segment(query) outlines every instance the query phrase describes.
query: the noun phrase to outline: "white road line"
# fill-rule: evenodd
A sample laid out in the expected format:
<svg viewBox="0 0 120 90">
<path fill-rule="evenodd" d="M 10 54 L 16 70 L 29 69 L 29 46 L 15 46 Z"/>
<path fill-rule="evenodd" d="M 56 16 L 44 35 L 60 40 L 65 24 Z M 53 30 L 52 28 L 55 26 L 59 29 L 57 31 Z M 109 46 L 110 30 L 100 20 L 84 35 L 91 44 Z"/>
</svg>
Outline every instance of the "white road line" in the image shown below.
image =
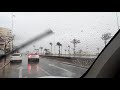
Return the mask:
<svg viewBox="0 0 120 90">
<path fill-rule="evenodd" d="M 22 71 L 23 67 L 19 67 L 19 78 L 22 78 Z"/>
<path fill-rule="evenodd" d="M 47 65 L 52 66 L 58 68 L 67 72 L 71 72 L 71 73 L 76 74 L 70 71 L 65 69 L 52 64 L 49 64 Z"/>
<path fill-rule="evenodd" d="M 40 69 L 48 75 L 50 76 L 52 75 L 40 67 L 38 68 Z"/>
</svg>

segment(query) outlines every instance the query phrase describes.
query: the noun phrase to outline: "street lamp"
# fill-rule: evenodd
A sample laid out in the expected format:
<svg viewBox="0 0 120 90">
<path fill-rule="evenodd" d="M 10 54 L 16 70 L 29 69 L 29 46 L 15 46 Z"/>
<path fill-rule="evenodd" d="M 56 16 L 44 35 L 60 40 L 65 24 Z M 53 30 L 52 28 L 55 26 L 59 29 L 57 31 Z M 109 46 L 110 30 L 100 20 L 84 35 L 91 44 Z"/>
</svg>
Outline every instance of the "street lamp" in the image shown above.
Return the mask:
<svg viewBox="0 0 120 90">
<path fill-rule="evenodd" d="M 97 48 L 98 52 L 99 55 L 99 48 Z"/>
<path fill-rule="evenodd" d="M 69 51 L 68 49 L 69 52 L 69 56 L 70 54 L 70 45 L 68 45 Z"/>
<path fill-rule="evenodd" d="M 12 19 L 12 32 L 10 33 L 13 33 L 13 25 L 14 25 L 13 21 L 13 17 L 15 17 L 15 14 L 14 16 L 12 11 L 11 15 Z M 12 51 L 13 49 L 13 39 L 12 41 Z"/>
<path fill-rule="evenodd" d="M 117 23 L 118 29 L 119 31 L 119 26 L 118 15 L 116 11 L 116 13 Z"/>
</svg>

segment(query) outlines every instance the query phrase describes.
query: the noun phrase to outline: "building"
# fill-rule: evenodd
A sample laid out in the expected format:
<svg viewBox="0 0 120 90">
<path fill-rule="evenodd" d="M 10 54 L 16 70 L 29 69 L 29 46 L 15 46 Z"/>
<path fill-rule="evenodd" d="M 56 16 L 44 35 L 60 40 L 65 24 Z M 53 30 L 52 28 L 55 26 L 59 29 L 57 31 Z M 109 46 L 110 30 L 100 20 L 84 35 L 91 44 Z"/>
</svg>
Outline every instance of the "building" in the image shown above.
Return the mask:
<svg viewBox="0 0 120 90">
<path fill-rule="evenodd" d="M 5 44 L 5 39 L 6 41 L 8 37 L 12 36 L 11 30 L 7 28 L 1 27 L 0 28 L 0 50 L 4 50 Z M 7 45 L 6 49 L 9 50 L 13 49 L 11 48 L 12 46 L 12 42 L 11 42 Z"/>
</svg>

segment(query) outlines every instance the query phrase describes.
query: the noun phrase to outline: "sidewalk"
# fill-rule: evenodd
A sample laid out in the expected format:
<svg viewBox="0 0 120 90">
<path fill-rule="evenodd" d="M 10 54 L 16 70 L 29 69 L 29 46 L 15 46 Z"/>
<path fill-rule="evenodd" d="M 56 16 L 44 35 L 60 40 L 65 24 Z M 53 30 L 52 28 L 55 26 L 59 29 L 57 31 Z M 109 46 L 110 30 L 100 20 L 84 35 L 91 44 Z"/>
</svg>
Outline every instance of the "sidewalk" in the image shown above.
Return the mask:
<svg viewBox="0 0 120 90">
<path fill-rule="evenodd" d="M 4 59 L 0 60 L 0 69 L 1 69 L 8 64 L 9 64 L 10 60 L 10 58 L 7 58 L 6 61 L 6 63 Z"/>
</svg>

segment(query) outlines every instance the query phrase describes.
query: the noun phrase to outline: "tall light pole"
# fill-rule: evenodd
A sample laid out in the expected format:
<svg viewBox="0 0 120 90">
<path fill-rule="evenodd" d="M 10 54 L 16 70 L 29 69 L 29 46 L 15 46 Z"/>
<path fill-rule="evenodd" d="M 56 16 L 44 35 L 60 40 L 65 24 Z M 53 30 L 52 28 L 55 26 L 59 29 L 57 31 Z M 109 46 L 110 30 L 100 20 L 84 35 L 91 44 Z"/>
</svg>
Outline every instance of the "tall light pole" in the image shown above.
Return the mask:
<svg viewBox="0 0 120 90">
<path fill-rule="evenodd" d="M 119 31 L 119 22 L 118 19 L 119 21 L 118 16 L 117 11 L 116 13 L 117 23 L 118 29 Z"/>
<path fill-rule="evenodd" d="M 99 55 L 99 48 L 97 48 L 98 52 Z"/>
<path fill-rule="evenodd" d="M 69 56 L 70 54 L 70 45 L 68 45 L 68 46 Z"/>
<path fill-rule="evenodd" d="M 74 48 L 73 50 L 74 54 L 74 58 L 75 56 L 75 52 L 76 44 L 80 43 L 80 40 L 78 40 L 74 38 L 71 42 L 72 44 L 73 42 Z"/>
<path fill-rule="evenodd" d="M 55 48 L 56 44 L 55 46 L 55 32 L 54 35 L 54 55 L 56 55 Z"/>
<path fill-rule="evenodd" d="M 12 23 L 12 35 L 13 33 L 13 25 L 14 25 L 13 21 L 13 17 L 15 17 L 15 14 L 14 16 L 12 11 L 11 13 Z M 13 37 L 12 44 L 12 51 L 13 49 L 13 42 L 14 38 Z"/>
<path fill-rule="evenodd" d="M 65 57 L 66 55 L 66 48 L 65 50 Z"/>
</svg>

